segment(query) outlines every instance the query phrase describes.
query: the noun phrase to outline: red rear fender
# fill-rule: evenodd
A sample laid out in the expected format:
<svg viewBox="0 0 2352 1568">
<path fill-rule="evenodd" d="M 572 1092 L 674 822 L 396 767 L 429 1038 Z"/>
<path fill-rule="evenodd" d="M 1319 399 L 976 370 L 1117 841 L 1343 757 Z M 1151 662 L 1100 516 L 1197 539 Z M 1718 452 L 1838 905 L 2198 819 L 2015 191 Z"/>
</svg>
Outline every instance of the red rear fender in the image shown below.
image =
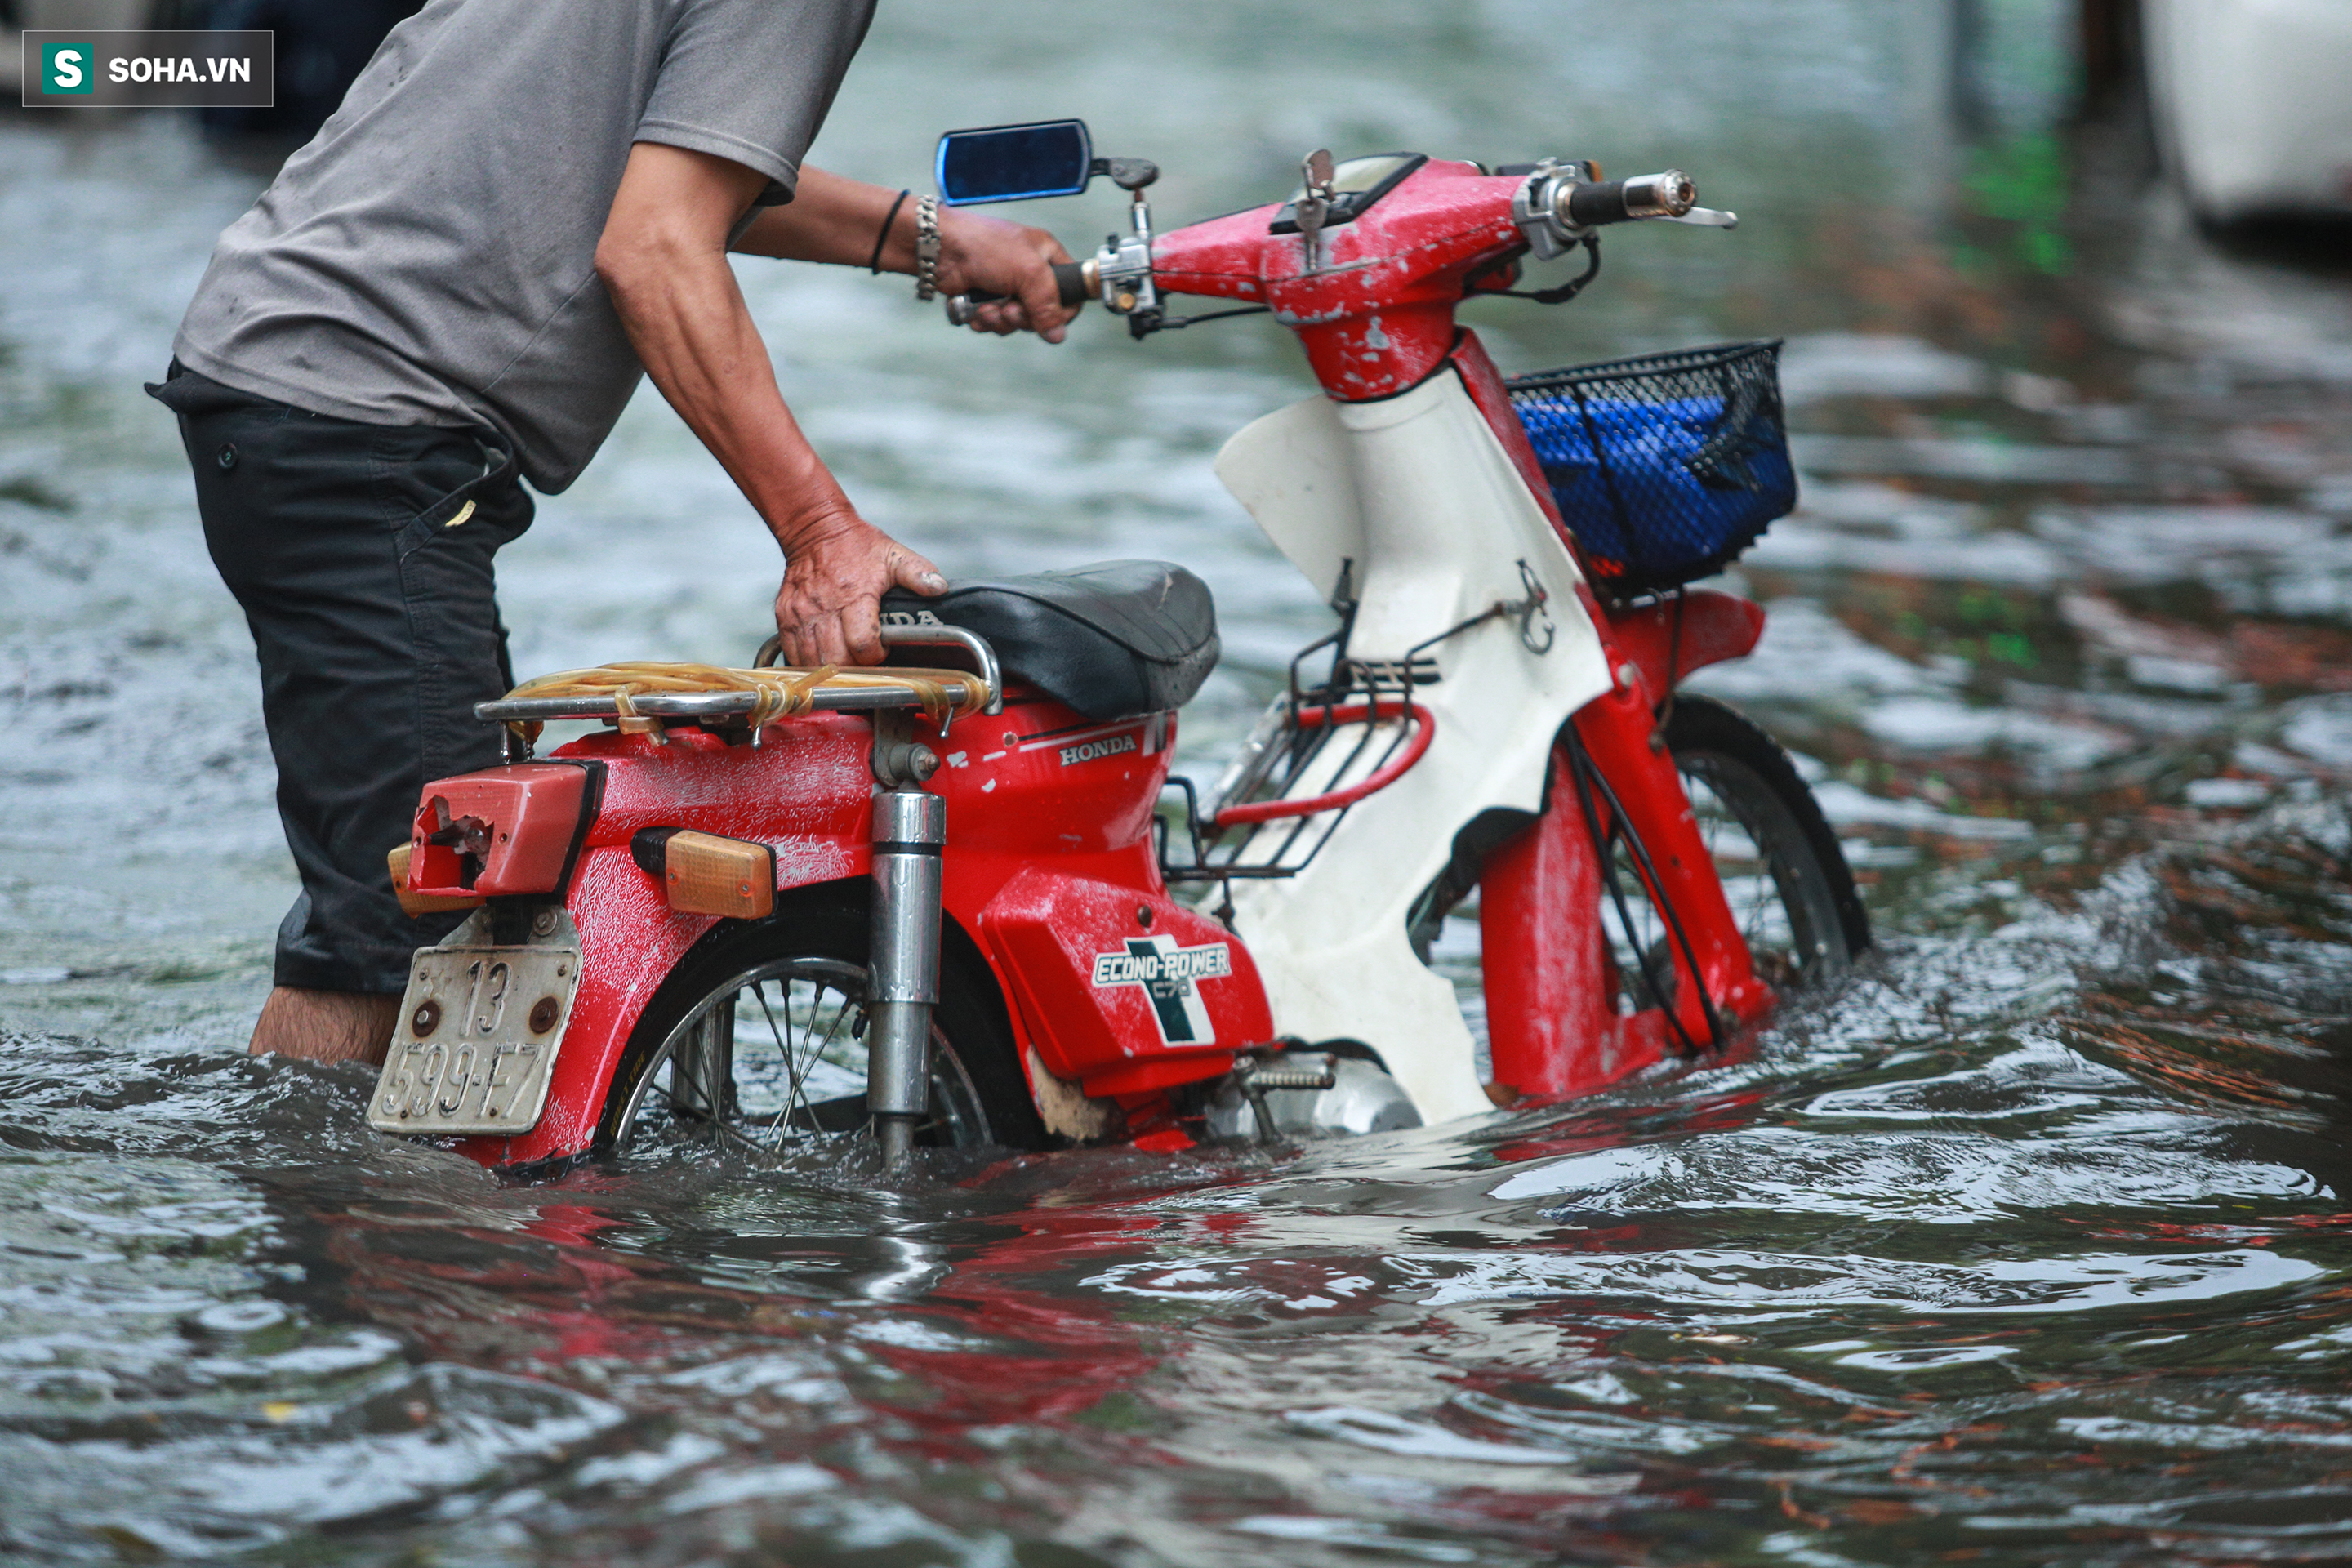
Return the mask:
<svg viewBox="0 0 2352 1568">
<path fill-rule="evenodd" d="M 567 905 L 582 941 L 581 986 L 553 1067 L 544 1114 L 531 1131 L 516 1137 L 463 1140 L 461 1149 L 488 1166 L 530 1165 L 583 1154 L 590 1150 L 617 1064 L 646 1006 L 686 952 L 718 921 L 711 916 L 681 914 L 669 909 L 660 885 L 636 864 L 624 845 L 588 848 L 572 882 Z"/>
</svg>

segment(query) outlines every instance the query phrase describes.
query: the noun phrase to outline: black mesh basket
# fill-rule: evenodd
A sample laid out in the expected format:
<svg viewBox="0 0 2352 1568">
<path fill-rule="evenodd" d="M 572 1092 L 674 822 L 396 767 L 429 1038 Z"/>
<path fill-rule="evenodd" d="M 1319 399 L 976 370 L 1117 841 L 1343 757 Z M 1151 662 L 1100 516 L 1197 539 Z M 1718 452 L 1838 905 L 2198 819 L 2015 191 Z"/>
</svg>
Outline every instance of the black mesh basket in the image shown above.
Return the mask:
<svg viewBox="0 0 2352 1568">
<path fill-rule="evenodd" d="M 1567 524 L 1581 546 L 1596 588 L 1621 597 L 1661 592 L 1709 574 L 1735 559 L 1795 503 L 1797 494 L 1778 381 L 1779 340 L 1649 355 L 1512 378 L 1507 384 Z"/>
</svg>

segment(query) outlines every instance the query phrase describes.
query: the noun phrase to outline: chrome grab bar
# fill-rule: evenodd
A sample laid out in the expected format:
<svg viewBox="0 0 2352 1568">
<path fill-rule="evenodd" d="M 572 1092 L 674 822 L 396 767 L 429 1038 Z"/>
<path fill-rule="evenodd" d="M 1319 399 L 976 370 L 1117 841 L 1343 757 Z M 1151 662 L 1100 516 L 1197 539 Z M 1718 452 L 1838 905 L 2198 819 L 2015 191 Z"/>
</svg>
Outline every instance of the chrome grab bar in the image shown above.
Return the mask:
<svg viewBox="0 0 2352 1568">
<path fill-rule="evenodd" d="M 978 674 L 990 696 L 982 711 L 993 715 L 1003 711 L 1003 686 L 997 657 L 990 644 L 977 634 L 965 628 L 943 626 L 901 626 L 886 624 L 880 627 L 881 640 L 887 646 L 921 646 L 961 647 L 972 655 L 978 667 Z"/>
<path fill-rule="evenodd" d="M 966 629 L 940 625 L 885 624 L 880 626 L 880 640 L 887 647 L 914 646 L 960 647 L 971 654 L 979 667 L 978 675 L 989 694 L 989 700 L 982 710 L 992 715 L 1003 711 L 1003 683 L 998 660 L 991 646 L 979 635 Z M 753 668 L 771 668 L 780 656 L 782 640 L 779 633 L 764 641 L 754 659 Z"/>
</svg>

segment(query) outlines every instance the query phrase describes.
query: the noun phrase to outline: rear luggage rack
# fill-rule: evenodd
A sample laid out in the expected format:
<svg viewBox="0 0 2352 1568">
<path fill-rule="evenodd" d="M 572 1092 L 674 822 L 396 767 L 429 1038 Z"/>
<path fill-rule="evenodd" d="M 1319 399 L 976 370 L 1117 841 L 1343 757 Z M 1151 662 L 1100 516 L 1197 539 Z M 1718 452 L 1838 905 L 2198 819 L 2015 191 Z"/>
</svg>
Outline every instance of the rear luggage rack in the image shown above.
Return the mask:
<svg viewBox="0 0 2352 1568">
<path fill-rule="evenodd" d="M 1292 688 L 1276 698 L 1226 770 L 1205 810 L 1196 802 L 1190 780 L 1171 779 L 1169 785 L 1184 791 L 1190 809 L 1191 863 L 1171 863 L 1163 840 L 1160 858 L 1164 879 L 1173 884 L 1286 879 L 1298 875 L 1328 842 L 1349 807 L 1402 778 L 1427 750 L 1435 723 L 1428 710 L 1412 700 L 1413 689 L 1437 679 L 1424 660 L 1361 662 L 1337 653 L 1329 679 L 1313 689 L 1299 689 L 1294 659 Z M 1302 650 L 1299 658 L 1342 640 L 1337 634 Z M 1292 794 L 1311 777 L 1316 784 L 1307 795 Z"/>
<path fill-rule="evenodd" d="M 811 712 L 871 712 L 921 708 L 940 723 L 943 735 L 956 717 L 1003 710 L 1003 681 L 994 652 L 980 635 L 957 627 L 884 626 L 879 634 L 885 646 L 953 647 L 971 654 L 978 670 L 824 667 L 811 670 L 773 668 L 781 639 L 771 637 L 748 670 L 697 664 L 631 663 L 538 678 L 502 699 L 475 704 L 477 720 L 507 724 L 528 747 L 544 722 L 572 720 L 608 721 L 626 730 L 657 732 L 668 722 L 750 730 L 755 742 L 759 725 Z"/>
<path fill-rule="evenodd" d="M 717 690 L 713 691 L 633 696 L 628 703 L 635 715 L 677 722 L 745 718 L 758 708 L 762 694 L 754 690 Z M 501 700 L 476 704 L 476 718 L 488 722 L 540 722 L 565 720 L 597 720 L 626 717 L 616 697 L 581 696 Z M 819 687 L 812 691 L 804 711 L 866 711 L 920 707 L 926 699 L 911 686 Z M 892 673 L 936 679 L 959 712 L 973 708 L 973 695 L 986 696 L 987 687 L 961 672 L 940 670 L 904 670 Z"/>
</svg>

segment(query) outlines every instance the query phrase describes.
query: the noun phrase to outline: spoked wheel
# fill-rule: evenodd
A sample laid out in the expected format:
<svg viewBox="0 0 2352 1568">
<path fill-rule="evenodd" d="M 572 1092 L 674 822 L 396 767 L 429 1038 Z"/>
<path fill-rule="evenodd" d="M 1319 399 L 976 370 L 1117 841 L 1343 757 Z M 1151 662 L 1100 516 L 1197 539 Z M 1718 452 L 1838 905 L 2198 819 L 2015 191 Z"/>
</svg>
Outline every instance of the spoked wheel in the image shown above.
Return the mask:
<svg viewBox="0 0 2352 1568">
<path fill-rule="evenodd" d="M 627 1152 L 692 1141 L 761 1156 L 872 1140 L 866 1100 L 865 914 L 844 900 L 782 910 L 768 921 L 721 929 L 688 957 L 640 1019 L 608 1095 L 598 1141 L 607 1151 Z M 1043 1146 L 1044 1134 L 995 995 L 951 956 L 943 966 L 940 1005 L 934 1011 L 928 1113 L 915 1133 L 919 1146 Z"/>
<path fill-rule="evenodd" d="M 1759 977 L 1784 995 L 1841 974 L 1869 944 L 1867 918 L 1836 837 L 1787 754 L 1767 733 L 1731 708 L 1703 696 L 1676 695 L 1664 733 L 1737 923 L 1749 948 Z M 1637 1007 L 1670 1001 L 1679 982 L 1674 934 L 1647 894 L 1629 846 L 1620 835 L 1611 845 L 1624 910 L 1604 900 L 1616 968 Z"/>
</svg>

